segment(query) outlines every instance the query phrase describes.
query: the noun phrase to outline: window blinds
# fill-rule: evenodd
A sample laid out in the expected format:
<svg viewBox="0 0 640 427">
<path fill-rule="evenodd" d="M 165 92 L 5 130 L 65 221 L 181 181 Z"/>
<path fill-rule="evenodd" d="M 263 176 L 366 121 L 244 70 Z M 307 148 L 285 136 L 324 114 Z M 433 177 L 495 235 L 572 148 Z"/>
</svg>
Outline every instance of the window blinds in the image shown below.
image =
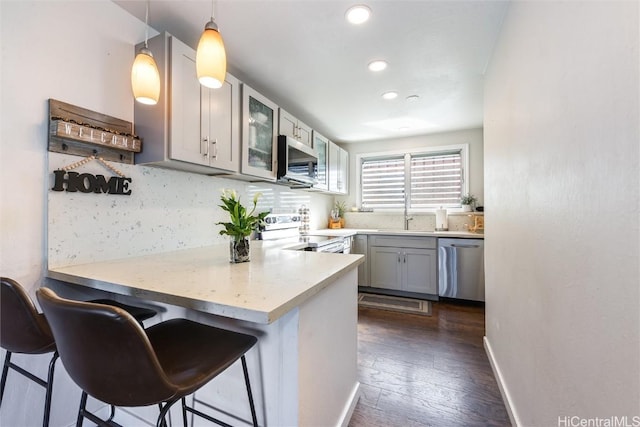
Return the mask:
<svg viewBox="0 0 640 427">
<path fill-rule="evenodd" d="M 413 156 L 410 160 L 410 173 L 411 179 L 410 208 L 430 208 L 444 206 L 458 205 L 462 194 L 463 182 L 461 156 L 459 152 L 447 154 Z"/>
<path fill-rule="evenodd" d="M 391 158 L 363 160 L 361 171 L 361 203 L 363 208 L 383 209 L 404 208 L 405 180 L 405 165 L 404 156 Z"/>
<path fill-rule="evenodd" d="M 460 150 L 455 152 L 411 154 L 381 158 L 375 158 L 363 159 L 361 166 L 361 203 L 363 208 L 384 209 L 403 209 L 405 205 L 405 194 L 409 201 L 409 209 L 425 209 L 439 207 L 460 206 L 459 202 L 463 189 L 463 179 L 462 156 Z"/>
</svg>

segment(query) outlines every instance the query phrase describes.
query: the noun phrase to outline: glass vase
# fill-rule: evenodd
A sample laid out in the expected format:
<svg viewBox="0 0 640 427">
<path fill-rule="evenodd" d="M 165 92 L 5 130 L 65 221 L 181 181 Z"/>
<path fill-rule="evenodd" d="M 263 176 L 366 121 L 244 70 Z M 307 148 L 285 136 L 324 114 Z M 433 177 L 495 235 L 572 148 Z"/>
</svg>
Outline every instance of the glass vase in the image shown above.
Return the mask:
<svg viewBox="0 0 640 427">
<path fill-rule="evenodd" d="M 250 240 L 248 236 L 244 237 L 236 238 L 232 237 L 230 240 L 230 262 L 235 263 L 250 262 Z"/>
</svg>

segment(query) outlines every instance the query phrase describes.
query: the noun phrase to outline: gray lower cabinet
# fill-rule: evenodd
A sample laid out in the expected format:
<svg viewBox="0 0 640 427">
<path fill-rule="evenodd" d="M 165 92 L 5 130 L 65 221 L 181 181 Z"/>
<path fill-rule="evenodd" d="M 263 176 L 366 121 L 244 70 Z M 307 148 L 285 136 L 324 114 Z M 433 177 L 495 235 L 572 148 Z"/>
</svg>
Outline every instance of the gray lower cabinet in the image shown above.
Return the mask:
<svg viewBox="0 0 640 427">
<path fill-rule="evenodd" d="M 437 295 L 437 238 L 428 237 L 369 236 L 369 257 L 370 283 L 372 287 L 399 291 Z"/>
<path fill-rule="evenodd" d="M 368 249 L 368 235 L 355 235 L 354 238 L 353 244 L 351 252 L 355 254 L 361 254 L 365 256 L 365 261 L 358 266 L 358 286 L 369 286 L 370 282 L 369 279 L 368 256 L 369 258 Z"/>
</svg>

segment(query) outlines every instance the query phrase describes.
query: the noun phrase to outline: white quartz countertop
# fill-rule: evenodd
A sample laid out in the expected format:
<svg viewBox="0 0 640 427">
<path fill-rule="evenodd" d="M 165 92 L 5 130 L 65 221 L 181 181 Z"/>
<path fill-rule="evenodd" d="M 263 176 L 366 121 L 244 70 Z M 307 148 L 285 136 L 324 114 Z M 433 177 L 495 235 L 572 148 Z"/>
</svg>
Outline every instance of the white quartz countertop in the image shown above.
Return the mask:
<svg viewBox="0 0 640 427">
<path fill-rule="evenodd" d="M 350 236 L 358 234 L 381 235 L 415 236 L 453 238 L 473 238 L 484 239 L 484 233 L 474 233 L 466 231 L 423 231 L 417 230 L 377 229 L 352 229 L 344 228 L 342 229 L 330 229 L 312 230 L 307 234 L 314 235 L 339 236 Z"/>
<path fill-rule="evenodd" d="M 251 241 L 251 262 L 236 264 L 229 263 L 229 245 L 219 245 L 78 265 L 50 269 L 47 275 L 51 278 L 118 294 L 134 296 L 146 300 L 167 303 L 231 318 L 265 324 L 270 323 L 319 292 L 338 278 L 364 261 L 363 255 L 353 255 L 285 250 L 280 246 L 259 241 Z"/>
</svg>

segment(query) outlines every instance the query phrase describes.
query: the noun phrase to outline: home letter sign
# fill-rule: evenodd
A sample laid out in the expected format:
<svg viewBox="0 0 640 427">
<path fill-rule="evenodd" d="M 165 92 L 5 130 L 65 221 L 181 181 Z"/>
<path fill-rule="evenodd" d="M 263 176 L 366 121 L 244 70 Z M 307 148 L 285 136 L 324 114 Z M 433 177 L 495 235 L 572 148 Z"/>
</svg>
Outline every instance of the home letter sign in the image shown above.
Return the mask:
<svg viewBox="0 0 640 427">
<path fill-rule="evenodd" d="M 103 175 L 96 175 L 85 173 L 80 174 L 76 172 L 67 172 L 64 170 L 57 170 L 53 172 L 55 177 L 53 191 L 60 191 L 90 193 L 100 193 L 122 195 L 130 195 L 132 191 L 129 188 L 129 184 L 133 180 L 129 178 L 113 176 L 107 180 Z"/>
</svg>

